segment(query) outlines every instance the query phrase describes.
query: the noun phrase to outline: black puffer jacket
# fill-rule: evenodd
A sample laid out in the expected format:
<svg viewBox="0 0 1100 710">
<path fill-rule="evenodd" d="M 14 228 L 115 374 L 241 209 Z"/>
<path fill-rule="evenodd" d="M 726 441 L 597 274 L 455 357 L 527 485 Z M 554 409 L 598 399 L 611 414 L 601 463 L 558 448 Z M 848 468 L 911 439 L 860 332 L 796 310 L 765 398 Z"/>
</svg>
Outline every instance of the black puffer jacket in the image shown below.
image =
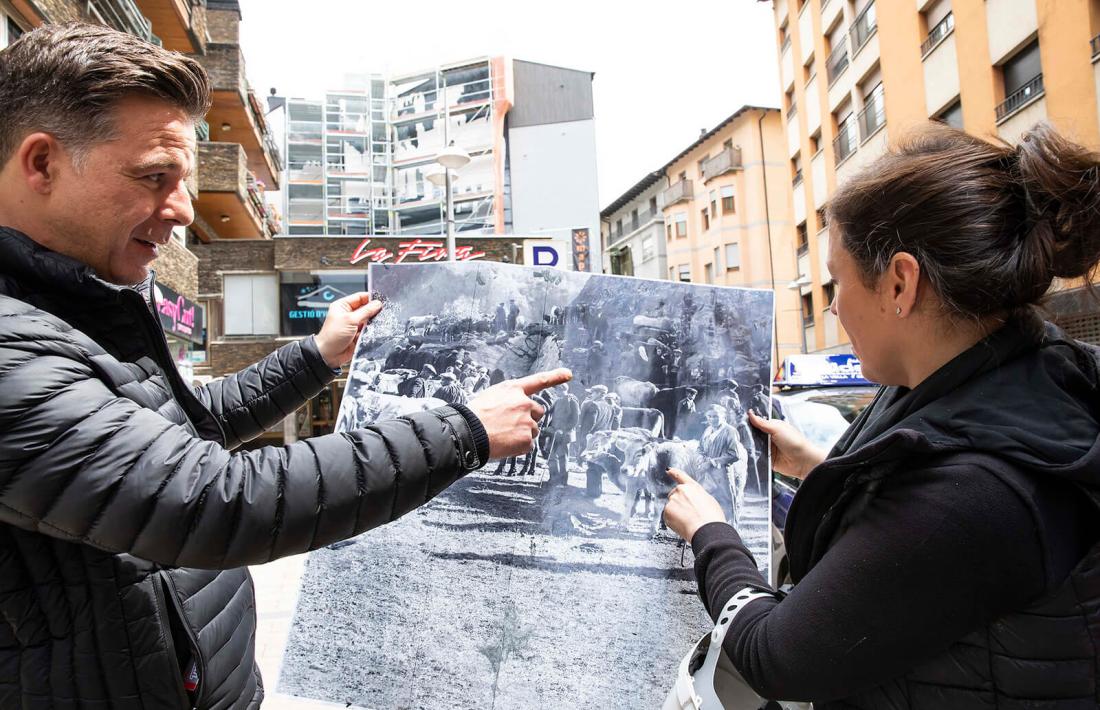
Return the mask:
<svg viewBox="0 0 1100 710">
<path fill-rule="evenodd" d="M 266 430 L 320 391 L 333 378 L 311 339 L 290 343 L 243 372 L 194 391 L 174 368 L 144 289 L 121 288 L 101 281 L 82 264 L 42 248 L 20 233 L 0 227 L 0 708 L 190 708 L 180 676 L 185 655 L 196 653 L 202 675 L 198 708 L 254 708 L 263 700 L 262 684 L 253 663 L 255 619 L 252 582 L 244 566 L 311 550 L 388 522 L 429 500 L 483 460 L 488 441 L 475 417 L 449 407 L 385 422 L 369 429 L 236 454 L 229 450 Z"/>
</svg>

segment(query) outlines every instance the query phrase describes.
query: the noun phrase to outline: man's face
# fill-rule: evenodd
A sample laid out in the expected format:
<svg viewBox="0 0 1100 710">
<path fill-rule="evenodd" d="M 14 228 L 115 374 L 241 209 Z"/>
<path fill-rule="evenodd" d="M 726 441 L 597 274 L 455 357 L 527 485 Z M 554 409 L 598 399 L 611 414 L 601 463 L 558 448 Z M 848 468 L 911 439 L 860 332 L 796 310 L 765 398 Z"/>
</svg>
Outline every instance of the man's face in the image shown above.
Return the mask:
<svg viewBox="0 0 1100 710">
<path fill-rule="evenodd" d="M 91 266 L 103 280 L 122 285 L 141 283 L 148 274 L 148 266 L 158 255 L 158 248 L 169 241 L 173 227 L 190 225 L 194 215 L 185 182 L 195 165 L 196 138 L 193 124 L 183 111 L 163 101 L 145 97 L 129 97 L 117 103 L 114 113 L 115 139 L 90 147 L 80 167 L 67 160 L 61 160 L 58 177 L 49 202 L 47 220 L 54 245 L 62 245 L 62 252 Z"/>
</svg>

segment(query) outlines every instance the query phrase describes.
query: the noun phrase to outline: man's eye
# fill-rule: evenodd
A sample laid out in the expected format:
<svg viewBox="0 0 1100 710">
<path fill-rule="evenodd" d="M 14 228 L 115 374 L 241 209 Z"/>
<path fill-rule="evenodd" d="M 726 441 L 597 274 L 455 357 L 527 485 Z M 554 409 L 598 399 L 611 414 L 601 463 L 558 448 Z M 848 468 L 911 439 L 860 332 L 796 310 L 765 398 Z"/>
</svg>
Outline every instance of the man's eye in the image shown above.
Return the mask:
<svg viewBox="0 0 1100 710">
<path fill-rule="evenodd" d="M 163 173 L 157 173 L 145 176 L 145 179 L 155 184 L 159 185 L 164 182 L 165 174 Z"/>
</svg>

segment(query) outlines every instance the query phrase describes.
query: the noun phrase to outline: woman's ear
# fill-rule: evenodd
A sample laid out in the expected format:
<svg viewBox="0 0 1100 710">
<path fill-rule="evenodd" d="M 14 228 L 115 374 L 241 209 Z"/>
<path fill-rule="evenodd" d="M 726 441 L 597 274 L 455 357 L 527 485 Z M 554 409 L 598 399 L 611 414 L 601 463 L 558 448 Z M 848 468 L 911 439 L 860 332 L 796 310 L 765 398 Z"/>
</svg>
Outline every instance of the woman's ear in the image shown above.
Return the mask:
<svg viewBox="0 0 1100 710">
<path fill-rule="evenodd" d="M 914 256 L 906 252 L 899 252 L 892 257 L 890 267 L 886 272 L 889 282 L 884 290 L 888 298 L 887 308 L 900 318 L 907 317 L 916 307 L 921 278 L 921 266 Z"/>
</svg>

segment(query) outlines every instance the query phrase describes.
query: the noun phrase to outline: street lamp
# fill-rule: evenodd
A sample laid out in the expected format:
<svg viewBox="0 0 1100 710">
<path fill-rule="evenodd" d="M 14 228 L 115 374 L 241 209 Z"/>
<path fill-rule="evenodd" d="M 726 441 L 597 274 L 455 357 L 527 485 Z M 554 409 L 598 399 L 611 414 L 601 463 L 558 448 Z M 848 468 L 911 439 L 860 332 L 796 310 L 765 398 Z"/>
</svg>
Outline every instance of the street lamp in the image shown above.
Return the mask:
<svg viewBox="0 0 1100 710">
<path fill-rule="evenodd" d="M 460 148 L 455 147 L 452 140 L 449 145 L 436 156 L 435 162 L 443 168 L 442 173 L 434 173 L 427 175 L 427 179 L 435 185 L 444 187 L 446 200 L 446 234 L 448 259 L 452 262 L 456 260 L 456 249 L 454 233 L 454 221 L 451 171 L 458 170 L 468 164 L 471 159 L 468 153 Z"/>
</svg>

